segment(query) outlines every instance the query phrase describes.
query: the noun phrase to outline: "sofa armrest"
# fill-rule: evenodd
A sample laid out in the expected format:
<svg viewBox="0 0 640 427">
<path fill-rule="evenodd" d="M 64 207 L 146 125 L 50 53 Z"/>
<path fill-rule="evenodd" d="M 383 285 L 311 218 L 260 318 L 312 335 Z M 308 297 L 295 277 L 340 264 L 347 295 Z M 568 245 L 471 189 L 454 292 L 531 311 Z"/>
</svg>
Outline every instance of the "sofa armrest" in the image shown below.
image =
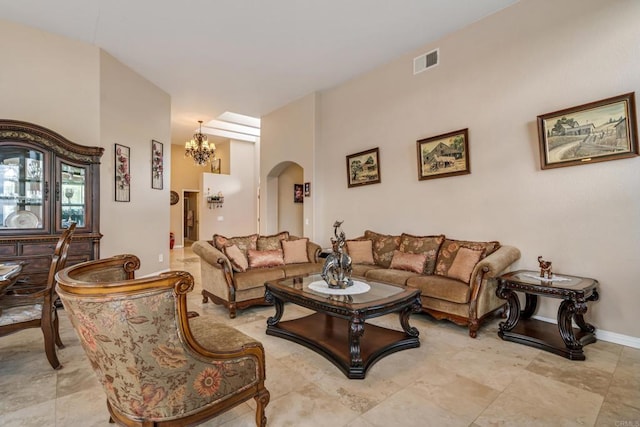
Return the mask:
<svg viewBox="0 0 640 427">
<path fill-rule="evenodd" d="M 319 256 L 322 249 L 320 245 L 310 241 L 307 242 L 307 251 L 310 262 L 314 263 L 318 263 L 319 261 Z"/>
<path fill-rule="evenodd" d="M 216 268 L 221 269 L 226 265 L 228 271 L 233 272 L 231 264 L 226 255 L 215 247 L 210 241 L 200 240 L 192 244 L 192 251 L 201 258 L 201 261 L 204 261 Z"/>
<path fill-rule="evenodd" d="M 512 264 L 520 258 L 520 250 L 512 246 L 501 246 L 499 249 L 483 259 L 476 265 L 472 274 L 472 279 L 475 279 L 476 274 L 483 273 L 483 279 L 494 278 L 499 275 Z M 472 283 L 476 280 L 473 280 Z"/>
</svg>

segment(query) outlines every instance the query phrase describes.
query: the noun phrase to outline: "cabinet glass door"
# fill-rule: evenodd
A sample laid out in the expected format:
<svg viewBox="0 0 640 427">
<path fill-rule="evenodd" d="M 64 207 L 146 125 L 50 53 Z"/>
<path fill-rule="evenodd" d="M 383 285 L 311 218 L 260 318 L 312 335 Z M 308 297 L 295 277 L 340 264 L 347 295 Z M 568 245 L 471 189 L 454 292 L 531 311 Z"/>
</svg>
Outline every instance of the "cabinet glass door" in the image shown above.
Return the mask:
<svg viewBox="0 0 640 427">
<path fill-rule="evenodd" d="M 0 230 L 30 229 L 39 230 L 44 228 L 46 189 L 45 170 L 45 153 L 23 146 L 2 146 L 0 150 Z"/>
<path fill-rule="evenodd" d="M 60 190 L 59 199 L 60 210 L 58 227 L 67 228 L 71 222 L 75 222 L 77 227 L 81 228 L 85 227 L 86 223 L 87 210 L 85 196 L 85 192 L 87 183 L 86 168 L 61 162 Z"/>
</svg>

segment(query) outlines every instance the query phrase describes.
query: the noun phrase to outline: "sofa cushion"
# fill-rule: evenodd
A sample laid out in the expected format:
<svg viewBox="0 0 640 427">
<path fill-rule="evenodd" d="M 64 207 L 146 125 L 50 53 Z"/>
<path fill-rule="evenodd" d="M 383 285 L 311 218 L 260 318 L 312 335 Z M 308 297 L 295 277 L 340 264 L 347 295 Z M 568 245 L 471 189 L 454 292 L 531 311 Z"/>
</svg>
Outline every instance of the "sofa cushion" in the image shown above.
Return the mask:
<svg viewBox="0 0 640 427">
<path fill-rule="evenodd" d="M 422 275 L 408 278 L 406 285 L 421 290 L 421 295 L 456 303 L 464 304 L 469 302 L 470 294 L 470 287 L 461 281 L 446 277 L 435 275 L 428 276 Z"/>
<path fill-rule="evenodd" d="M 434 273 L 438 252 L 445 239 L 445 235 L 421 236 L 415 236 L 404 233 L 401 236 L 399 250 L 406 253 L 422 253 L 427 255 L 427 259 L 425 264 L 424 273 L 429 275 Z"/>
<path fill-rule="evenodd" d="M 370 270 L 378 269 L 382 269 L 382 267 L 374 265 L 366 264 L 358 264 L 352 263 L 352 278 L 353 276 L 362 277 L 366 277 L 366 273 Z"/>
<path fill-rule="evenodd" d="M 255 269 L 250 269 L 244 272 L 234 274 L 234 281 L 236 285 L 236 289 L 240 291 L 256 288 L 263 288 L 265 282 L 285 278 L 285 273 L 281 265 L 280 267 L 276 267 Z M 264 293 L 264 289 L 260 292 Z"/>
<path fill-rule="evenodd" d="M 375 264 L 385 268 L 389 268 L 395 250 L 399 248 L 400 240 L 400 236 L 385 235 L 374 232 L 370 230 L 366 230 L 364 235 L 366 239 L 372 240 L 373 254 Z"/>
<path fill-rule="evenodd" d="M 228 238 L 224 236 L 218 234 L 214 234 L 213 239 L 214 245 L 218 250 L 223 251 L 224 246 L 232 245 L 236 244 L 246 257 L 248 249 L 257 249 L 257 241 L 258 235 L 254 234 L 246 236 L 234 237 Z"/>
<path fill-rule="evenodd" d="M 308 238 L 301 238 L 294 240 L 282 240 L 282 247 L 284 254 L 284 260 L 285 264 L 306 263 L 310 262 L 307 251 L 307 246 Z"/>
<path fill-rule="evenodd" d="M 284 269 L 286 277 L 301 276 L 301 275 L 314 274 L 320 273 L 322 269 L 322 264 L 318 263 L 299 263 L 295 264 L 289 264 L 282 267 Z"/>
<path fill-rule="evenodd" d="M 248 263 L 250 268 L 259 268 L 272 267 L 284 265 L 284 261 L 283 254 L 282 250 L 278 249 L 274 250 L 262 250 L 264 251 L 248 249 Z"/>
<path fill-rule="evenodd" d="M 399 285 L 405 285 L 407 280 L 418 275 L 417 273 L 412 272 L 403 270 L 391 269 L 380 268 L 378 269 L 371 269 L 366 272 L 365 278 L 371 280 L 394 284 Z"/>
<path fill-rule="evenodd" d="M 289 238 L 289 231 L 284 231 L 277 234 L 266 236 L 259 236 L 257 240 L 257 250 L 263 251 L 267 250 L 271 250 L 282 249 L 281 241 Z"/>
<path fill-rule="evenodd" d="M 427 258 L 427 254 L 421 253 L 416 254 L 412 253 L 407 253 L 396 250 L 394 253 L 390 267 L 392 269 L 404 270 L 422 274 L 424 271 Z"/>
<path fill-rule="evenodd" d="M 223 252 L 229 260 L 234 271 L 239 272 L 244 272 L 249 268 L 249 264 L 246 255 L 241 251 L 237 245 L 233 244 L 232 245 L 224 246 L 223 248 Z"/>
<path fill-rule="evenodd" d="M 372 247 L 372 241 L 367 239 L 363 240 L 346 240 L 347 253 L 351 257 L 352 263 L 361 264 L 368 264 L 373 265 L 374 263 Z"/>
<path fill-rule="evenodd" d="M 447 277 L 457 279 L 468 284 L 473 270 L 475 266 L 484 254 L 485 250 L 483 249 L 472 249 L 465 247 L 461 247 L 458 251 L 452 264 L 447 273 Z"/>
<path fill-rule="evenodd" d="M 497 241 L 484 242 L 466 241 L 449 239 L 445 239 L 438 254 L 436 265 L 435 274 L 445 276 L 447 276 L 450 268 L 455 259 L 457 253 L 460 248 L 463 247 L 470 249 L 477 250 L 483 249 L 483 253 L 481 259 L 497 250 L 500 245 Z"/>
</svg>

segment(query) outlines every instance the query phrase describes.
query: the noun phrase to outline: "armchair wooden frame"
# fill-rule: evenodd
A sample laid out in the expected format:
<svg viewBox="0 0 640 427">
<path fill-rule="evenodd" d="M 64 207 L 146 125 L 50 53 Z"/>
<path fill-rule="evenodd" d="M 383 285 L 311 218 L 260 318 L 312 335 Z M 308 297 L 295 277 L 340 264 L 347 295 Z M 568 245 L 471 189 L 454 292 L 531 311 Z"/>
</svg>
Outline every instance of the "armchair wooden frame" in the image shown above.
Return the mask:
<svg viewBox="0 0 640 427">
<path fill-rule="evenodd" d="M 201 345 L 192 332 L 189 319 L 191 316 L 187 309 L 187 293 L 193 290 L 194 284 L 193 276 L 183 271 L 173 271 L 135 280 L 135 272 L 140 266 L 140 261 L 135 255 L 125 254 L 105 259 L 85 262 L 64 269 L 57 274 L 59 296 L 66 306 L 68 297 L 79 298 L 84 301 L 92 299 L 102 301 L 110 297 L 123 297 L 172 288 L 176 303 L 176 319 L 179 338 L 187 353 L 200 360 L 219 361 L 250 357 L 255 360 L 258 369 L 257 382 L 244 390 L 223 398 L 214 404 L 209 404 L 196 412 L 185 416 L 178 414 L 162 419 L 132 418 L 121 411 L 107 399 L 107 406 L 111 416 L 111 420 L 126 426 L 178 426 L 195 425 L 214 417 L 252 398 L 256 400 L 256 426 L 266 426 L 265 408 L 269 401 L 269 393 L 265 387 L 265 356 L 263 346 L 256 341 L 226 350 L 212 350 Z M 99 365 L 101 361 L 91 360 L 91 363 Z"/>
</svg>

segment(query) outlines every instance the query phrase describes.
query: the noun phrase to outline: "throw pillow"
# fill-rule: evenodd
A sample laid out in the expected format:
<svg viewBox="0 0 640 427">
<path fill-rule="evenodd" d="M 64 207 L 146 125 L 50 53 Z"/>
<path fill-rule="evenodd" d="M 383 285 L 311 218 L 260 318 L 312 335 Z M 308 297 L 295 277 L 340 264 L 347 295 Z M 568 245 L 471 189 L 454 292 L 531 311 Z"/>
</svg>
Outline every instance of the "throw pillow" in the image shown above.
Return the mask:
<svg viewBox="0 0 640 427">
<path fill-rule="evenodd" d="M 483 242 L 465 241 L 449 239 L 445 239 L 438 253 L 437 257 L 435 273 L 439 275 L 446 276 L 454 260 L 458 250 L 462 247 L 464 247 L 476 250 L 483 250 L 484 252 L 481 257 L 482 258 L 492 253 L 500 247 L 500 245 L 498 241 Z"/>
<path fill-rule="evenodd" d="M 448 271 L 447 276 L 451 278 L 457 279 L 468 284 L 469 282 L 474 268 L 484 253 L 484 249 L 474 249 L 463 247 L 461 247 L 458 251 L 452 264 Z"/>
<path fill-rule="evenodd" d="M 372 241 L 373 251 L 373 256 L 375 264 L 385 268 L 389 268 L 395 250 L 399 248 L 400 240 L 400 236 L 384 235 L 366 229 L 364 237 Z"/>
<path fill-rule="evenodd" d="M 284 265 L 283 253 L 281 249 L 272 250 L 268 250 L 262 251 L 249 249 L 248 252 L 248 263 L 251 268 L 263 268 Z"/>
<path fill-rule="evenodd" d="M 427 255 L 423 253 L 421 254 L 417 254 L 405 253 L 395 249 L 393 256 L 390 266 L 391 269 L 394 269 L 410 271 L 420 274 L 424 273 L 425 264 L 427 259 Z"/>
<path fill-rule="evenodd" d="M 289 238 L 289 232 L 286 231 L 276 234 L 268 236 L 259 236 L 257 240 L 257 250 L 263 251 L 266 250 L 276 250 L 282 248 L 281 241 Z"/>
<path fill-rule="evenodd" d="M 353 264 L 369 264 L 373 265 L 374 263 L 372 247 L 372 240 L 347 240 L 346 243 L 347 251 L 351 259 Z"/>
<path fill-rule="evenodd" d="M 245 255 L 239 248 L 236 244 L 223 247 L 223 252 L 227 257 L 231 263 L 233 270 L 238 272 L 242 272 L 246 271 L 249 266 L 249 264 Z"/>
<path fill-rule="evenodd" d="M 224 236 L 218 234 L 214 234 L 213 238 L 214 246 L 222 252 L 225 246 L 233 245 L 237 245 L 240 250 L 247 256 L 247 249 L 256 249 L 258 235 L 254 234 L 246 236 L 234 237 L 228 238 Z"/>
<path fill-rule="evenodd" d="M 282 247 L 284 254 L 284 260 L 285 264 L 306 263 L 310 262 L 307 251 L 307 246 L 308 238 L 302 238 L 294 240 L 282 240 Z"/>
<path fill-rule="evenodd" d="M 424 274 L 430 275 L 434 273 L 438 251 L 445 239 L 445 235 L 423 236 L 415 236 L 404 233 L 401 236 L 399 250 L 406 253 L 423 253 L 427 255 Z"/>
</svg>

